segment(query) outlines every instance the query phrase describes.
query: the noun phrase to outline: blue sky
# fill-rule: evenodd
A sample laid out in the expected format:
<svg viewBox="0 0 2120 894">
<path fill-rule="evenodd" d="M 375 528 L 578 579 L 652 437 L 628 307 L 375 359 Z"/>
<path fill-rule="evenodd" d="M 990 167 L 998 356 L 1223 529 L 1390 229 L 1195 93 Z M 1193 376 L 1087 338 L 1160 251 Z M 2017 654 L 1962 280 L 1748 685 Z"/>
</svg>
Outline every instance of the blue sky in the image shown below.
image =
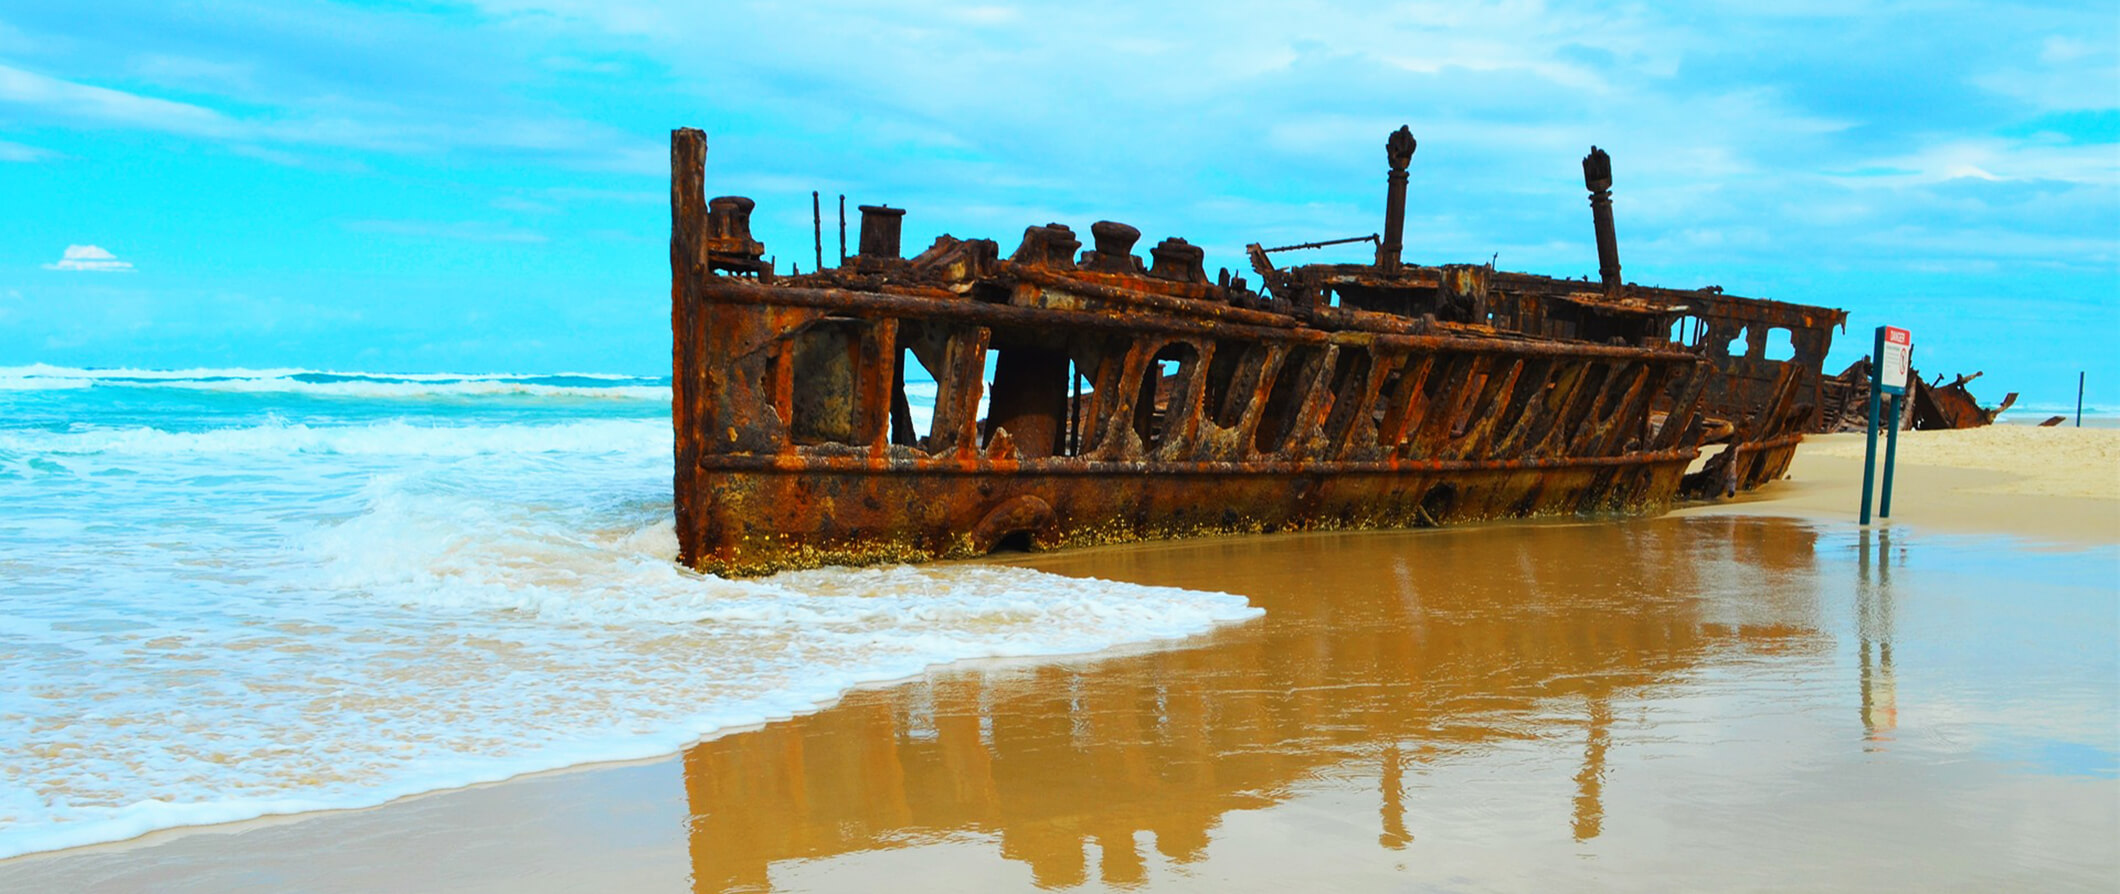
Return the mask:
<svg viewBox="0 0 2120 894">
<path fill-rule="evenodd" d="M 1208 246 L 1210 266 L 1241 266 L 1241 246 L 1369 234 L 1380 227 L 1384 135 L 1408 123 L 1422 143 L 1413 167 L 1406 257 L 1421 263 L 1482 261 L 1554 275 L 1595 275 L 1596 259 L 1577 161 L 1593 142 L 1613 153 L 1621 255 L 1629 280 L 1845 307 L 1854 313 L 1829 366 L 1866 353 L 1870 327 L 1890 321 L 1916 330 L 1916 366 L 1930 373 L 1986 370 L 1978 394 L 2063 404 L 2086 369 L 2094 405 L 2120 398 L 2120 10 L 2106 3 L 1814 2 L 1629 5 L 1532 2 L 984 5 L 951 3 L 658 4 L 623 1 L 0 3 L 0 347 L 0 365 L 295 366 L 381 370 L 667 372 L 667 131 L 681 125 L 709 131 L 709 194 L 749 194 L 760 202 L 755 228 L 782 263 L 810 264 L 809 191 L 907 207 L 906 242 L 914 250 L 940 232 L 1013 242 L 1027 224 L 1113 219 Z"/>
</svg>

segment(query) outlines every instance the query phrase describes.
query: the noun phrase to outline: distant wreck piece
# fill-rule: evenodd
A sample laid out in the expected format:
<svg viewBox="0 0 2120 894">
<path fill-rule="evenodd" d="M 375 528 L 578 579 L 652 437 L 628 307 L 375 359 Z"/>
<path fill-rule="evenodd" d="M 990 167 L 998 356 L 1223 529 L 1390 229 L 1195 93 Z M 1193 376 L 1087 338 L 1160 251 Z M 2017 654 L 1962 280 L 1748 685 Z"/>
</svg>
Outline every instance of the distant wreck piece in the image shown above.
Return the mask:
<svg viewBox="0 0 2120 894">
<path fill-rule="evenodd" d="M 908 259 L 899 246 L 905 209 L 861 205 L 859 252 L 834 269 L 781 276 L 749 231 L 750 198 L 704 198 L 705 134 L 690 128 L 672 132 L 673 407 L 680 562 L 719 575 L 750 575 L 797 567 L 978 556 L 1001 546 L 1043 549 L 1208 533 L 1439 525 L 1554 514 L 1653 514 L 1684 495 L 1721 496 L 1777 479 L 1822 405 L 1820 364 L 1843 311 L 1624 283 L 1612 228 L 1609 157 L 1595 148 L 1583 162 L 1599 247 L 1601 284 L 1495 270 L 1489 265 L 1408 266 L 1401 258 L 1407 174 L 1416 143 L 1406 127 L 1389 136 L 1385 235 L 1333 241 L 1377 241 L 1375 264 L 1276 266 L 1257 244 L 1248 251 L 1259 289 L 1225 270 L 1210 278 L 1202 249 L 1174 236 L 1135 256 L 1140 230 L 1112 220 L 1093 223 L 1088 248 L 1068 225 L 1030 226 L 1006 257 L 993 240 L 945 237 Z M 1765 360 L 1769 329 L 1787 329 L 1795 357 Z M 916 414 L 908 391 L 934 388 L 931 414 Z M 1704 443 L 1724 446 L 1700 471 L 1688 474 Z"/>
<path fill-rule="evenodd" d="M 1943 384 L 1941 375 L 1933 383 L 1921 384 L 1918 375 L 1914 376 L 1916 386 L 1913 390 L 1913 428 L 1918 430 L 1975 428 L 1990 425 L 2005 411 L 2013 405 L 2019 396 L 2015 391 L 2007 393 L 2001 403 L 1992 408 L 1983 408 L 1964 386 L 1984 373 L 1976 372 L 1970 375 L 1960 375 L 1948 384 Z"/>
<path fill-rule="evenodd" d="M 1982 407 L 1965 386 L 1983 374 L 1960 375 L 1944 385 L 1941 376 L 1925 384 L 1918 370 L 1911 370 L 1909 376 L 1909 396 L 1900 427 L 1909 430 L 1967 429 L 1990 425 L 2020 397 L 2016 392 L 2007 393 L 2001 403 L 1992 408 Z M 1865 357 L 1825 383 L 1826 405 L 1829 409 L 1815 430 L 1823 432 L 1861 431 L 1867 422 L 1866 403 L 1869 393 L 1869 358 Z"/>
</svg>

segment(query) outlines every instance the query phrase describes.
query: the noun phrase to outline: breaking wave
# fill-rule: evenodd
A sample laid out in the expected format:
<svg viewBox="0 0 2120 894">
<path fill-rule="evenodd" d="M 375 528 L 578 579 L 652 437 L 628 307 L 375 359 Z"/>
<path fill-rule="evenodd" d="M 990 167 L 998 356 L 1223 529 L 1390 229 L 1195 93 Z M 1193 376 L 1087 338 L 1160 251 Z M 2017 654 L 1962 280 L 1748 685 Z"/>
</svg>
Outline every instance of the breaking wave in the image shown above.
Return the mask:
<svg viewBox="0 0 2120 894">
<path fill-rule="evenodd" d="M 552 423 L 505 423 L 475 426 L 437 424 L 399 419 L 352 425 L 315 425 L 279 422 L 195 431 L 173 431 L 148 426 L 94 427 L 63 431 L 35 429 L 0 430 L 0 451 L 36 454 L 153 456 L 258 454 L 263 455 L 324 454 L 374 456 L 465 456 L 500 453 L 668 453 L 673 439 L 669 422 L 661 418 L 593 419 Z"/>
<path fill-rule="evenodd" d="M 667 755 L 716 732 L 812 711 L 854 686 L 911 677 L 932 666 L 971 659 L 1070 655 L 1195 634 L 1259 614 L 1240 596 L 1055 576 L 1021 568 L 969 564 L 807 571 L 739 582 L 698 574 L 674 564 L 669 417 L 629 400 L 576 400 L 668 385 L 627 376 L 393 376 L 288 370 L 88 370 L 35 366 L 0 370 L 0 679 L 0 858 L 260 815 L 373 805 L 404 796 L 578 764 Z M 494 393 L 513 387 L 521 399 L 405 402 L 402 396 Z M 361 389 L 376 400 L 307 400 L 334 390 Z M 908 384 L 921 421 L 932 384 Z"/>
<path fill-rule="evenodd" d="M 468 397 L 505 395 L 666 401 L 671 397 L 668 378 L 585 373 L 534 374 L 462 374 L 440 373 L 396 374 L 341 372 L 295 368 L 267 369 L 201 369 L 173 370 L 69 368 L 40 364 L 17 367 L 0 367 L 0 391 L 70 390 L 96 388 L 166 389 L 263 394 L 293 394 L 323 397 L 381 398 Z"/>
</svg>

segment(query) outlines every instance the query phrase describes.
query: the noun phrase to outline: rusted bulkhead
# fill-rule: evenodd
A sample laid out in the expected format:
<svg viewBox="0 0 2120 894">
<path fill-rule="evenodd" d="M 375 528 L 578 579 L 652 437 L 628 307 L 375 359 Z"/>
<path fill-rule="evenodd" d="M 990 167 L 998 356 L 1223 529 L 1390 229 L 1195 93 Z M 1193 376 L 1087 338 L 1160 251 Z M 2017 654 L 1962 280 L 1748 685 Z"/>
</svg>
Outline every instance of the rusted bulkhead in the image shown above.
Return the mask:
<svg viewBox="0 0 2120 894">
<path fill-rule="evenodd" d="M 1982 407 L 1966 385 L 1982 376 L 1981 372 L 1958 376 L 1946 385 L 1941 376 L 1925 383 L 1918 369 L 1909 374 L 1907 399 L 1903 401 L 1902 418 L 1897 422 L 1902 429 L 1926 430 L 1975 428 L 1990 425 L 2016 402 L 2019 393 L 2009 391 L 1995 407 Z M 1861 431 L 1868 424 L 1867 408 L 1871 379 L 1870 360 L 1866 357 L 1852 364 L 1838 376 L 1823 379 L 1825 416 L 1815 431 Z"/>
<path fill-rule="evenodd" d="M 1669 338 L 1671 323 L 1687 309 L 1616 294 L 1573 295 L 1564 280 L 1497 273 L 1487 266 L 1406 266 L 1380 241 L 1377 265 L 1273 268 L 1254 250 L 1262 291 L 1227 273 L 1209 277 L 1200 248 L 1170 237 L 1138 256 L 1139 230 L 1108 220 L 1091 226 L 1089 246 L 1067 225 L 1032 226 L 1005 257 L 996 241 L 944 237 L 909 259 L 898 245 L 903 209 L 862 206 L 860 252 L 835 269 L 779 276 L 748 232 L 749 199 L 704 199 L 705 135 L 687 128 L 673 133 L 672 238 L 676 508 L 682 563 L 736 576 L 792 567 L 973 556 L 1007 543 L 1038 549 L 1201 533 L 1430 525 L 1561 513 L 1658 511 L 1674 499 L 1710 423 L 1701 409 L 1736 388 L 1713 360 Z M 1767 409 L 1793 419 L 1800 374 L 1777 378 Z M 1395 134 L 1389 150 L 1398 210 L 1412 138 Z M 915 412 L 914 393 L 932 393 L 932 414 Z"/>
</svg>

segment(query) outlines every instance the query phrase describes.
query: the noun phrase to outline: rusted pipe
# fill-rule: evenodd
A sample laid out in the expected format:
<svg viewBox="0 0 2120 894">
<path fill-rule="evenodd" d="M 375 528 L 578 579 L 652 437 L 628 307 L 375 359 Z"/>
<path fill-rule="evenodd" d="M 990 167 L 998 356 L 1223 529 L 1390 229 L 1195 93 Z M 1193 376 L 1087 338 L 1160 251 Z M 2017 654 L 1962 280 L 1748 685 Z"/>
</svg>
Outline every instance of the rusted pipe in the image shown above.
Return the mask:
<svg viewBox="0 0 2120 894">
<path fill-rule="evenodd" d="M 1389 169 L 1387 176 L 1387 199 L 1383 238 L 1377 249 L 1376 266 L 1384 272 L 1396 272 L 1401 268 L 1406 191 L 1408 178 L 1407 169 L 1418 144 L 1407 126 L 1403 126 L 1389 136 L 1386 146 Z"/>
<path fill-rule="evenodd" d="M 1024 473 L 1105 476 L 1119 473 L 1152 475 L 1172 479 L 1195 477 L 1214 478 L 1235 475 L 1288 475 L 1334 473 L 1391 473 L 1499 470 L 1522 471 L 1628 466 L 1697 459 L 1698 448 L 1692 447 L 1601 456 L 1533 457 L 1504 460 L 1484 460 L 1403 458 L 1379 461 L 1265 459 L 1231 462 L 1132 460 L 1100 460 L 1084 456 L 1051 456 L 1033 459 L 999 459 L 978 454 L 925 455 L 910 457 L 873 457 L 863 448 L 849 447 L 844 454 L 805 453 L 706 453 L 699 458 L 700 469 L 799 472 L 809 470 L 841 472 L 913 472 L 932 475 L 988 475 L 999 466 Z"/>
<path fill-rule="evenodd" d="M 1285 342 L 1309 345 L 1374 343 L 1384 347 L 1528 356 L 1610 357 L 1649 362 L 1692 364 L 1704 362 L 1692 352 L 1637 347 L 1441 335 L 1418 335 L 1355 331 L 1331 332 L 1306 328 L 1270 328 L 1223 321 L 1193 320 L 1120 313 L 1024 307 L 977 302 L 934 289 L 946 298 L 782 285 L 764 285 L 736 278 L 715 278 L 702 285 L 704 295 L 729 303 L 813 307 L 867 315 L 963 320 L 967 322 L 1027 326 L 1073 325 L 1087 328 Z"/>
<path fill-rule="evenodd" d="M 1586 187 L 1591 193 L 1589 201 L 1592 206 L 1601 280 L 1608 294 L 1616 292 L 1622 284 L 1620 263 L 1617 251 L 1615 226 L 1611 206 L 1611 192 L 1612 178 L 1609 155 L 1594 145 L 1582 162 Z"/>
<path fill-rule="evenodd" d="M 1383 244 L 1375 233 L 1370 235 L 1317 241 L 1260 249 L 1264 253 L 1275 253 L 1288 251 L 1313 249 L 1364 241 L 1376 242 L 1379 246 Z"/>
</svg>

